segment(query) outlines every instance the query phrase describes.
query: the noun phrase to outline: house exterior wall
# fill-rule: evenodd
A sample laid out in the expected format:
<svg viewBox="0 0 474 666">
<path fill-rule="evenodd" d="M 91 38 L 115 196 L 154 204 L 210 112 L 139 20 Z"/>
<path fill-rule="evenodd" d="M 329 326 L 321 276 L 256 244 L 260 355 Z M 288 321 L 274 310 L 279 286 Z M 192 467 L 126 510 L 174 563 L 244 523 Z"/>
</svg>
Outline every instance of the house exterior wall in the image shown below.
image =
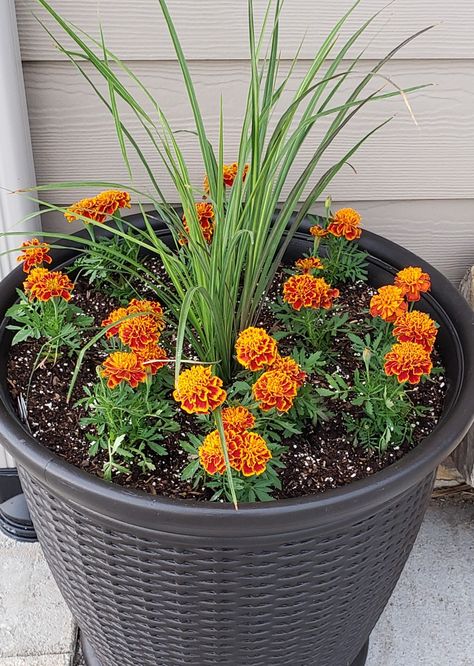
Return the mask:
<svg viewBox="0 0 474 666">
<path fill-rule="evenodd" d="M 384 119 L 393 115 L 394 119 L 361 149 L 327 189 L 337 204 L 350 204 L 361 211 L 366 227 L 403 244 L 427 259 L 455 281 L 474 260 L 474 4 L 471 0 L 399 0 L 387 8 L 368 29 L 353 57 L 366 47 L 353 81 L 407 36 L 435 23 L 435 27 L 401 50 L 384 70 L 386 78 L 373 81 L 376 87 L 386 86 L 384 92 L 421 83 L 434 84 L 410 95 L 410 103 L 417 125 L 400 97 L 366 106 L 330 150 L 321 170 L 341 155 L 343 150 Z M 52 44 L 50 38 L 32 14 L 45 15 L 35 0 L 15 0 L 36 170 L 38 183 L 80 179 L 128 182 L 110 116 L 84 79 Z M 222 94 L 225 118 L 225 160 L 235 160 L 249 69 L 246 32 L 246 0 L 168 0 L 187 54 L 210 137 L 217 137 L 219 101 Z M 174 129 L 192 129 L 192 121 L 177 63 L 156 0 L 49 0 L 61 14 L 97 37 L 100 20 L 107 44 L 143 80 L 163 108 Z M 282 18 L 282 73 L 286 72 L 305 32 L 305 37 L 290 92 L 294 91 L 312 55 L 333 24 L 352 4 L 351 0 L 286 0 Z M 197 143 L 192 133 L 177 134 L 197 186 L 201 183 L 202 171 Z M 338 45 L 369 16 L 386 4 L 380 0 L 363 0 L 344 29 Z M 159 182 L 171 202 L 177 197 L 155 154 L 145 148 Z M 85 193 L 63 191 L 49 193 L 49 200 L 64 205 Z M 301 152 L 297 167 L 303 167 L 309 159 L 317 137 L 317 132 Z M 137 161 L 133 160 L 137 189 L 150 189 Z M 122 117 L 139 139 L 146 140 L 133 118 L 125 110 Z M 60 215 L 45 219 L 48 228 L 64 228 Z M 266 0 L 254 0 L 258 20 L 262 16 Z M 46 22 L 57 36 L 61 34 L 46 17 Z M 95 74 L 88 70 L 94 82 L 101 83 Z M 140 97 L 140 91 L 133 84 L 130 88 Z"/>
</svg>

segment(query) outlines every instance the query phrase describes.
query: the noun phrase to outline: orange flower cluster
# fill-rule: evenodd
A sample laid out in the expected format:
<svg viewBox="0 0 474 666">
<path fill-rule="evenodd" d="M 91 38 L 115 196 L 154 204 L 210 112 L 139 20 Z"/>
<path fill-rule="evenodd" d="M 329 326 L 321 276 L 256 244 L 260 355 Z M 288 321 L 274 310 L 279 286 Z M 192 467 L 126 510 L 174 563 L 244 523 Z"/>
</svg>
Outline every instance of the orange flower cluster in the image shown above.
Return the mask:
<svg viewBox="0 0 474 666">
<path fill-rule="evenodd" d="M 393 322 L 407 310 L 407 304 L 404 299 L 404 295 L 401 289 L 394 285 L 387 285 L 379 288 L 376 295 L 373 296 L 370 302 L 370 314 L 374 317 L 379 316 L 387 322 Z"/>
<path fill-rule="evenodd" d="M 350 242 L 361 237 L 361 227 L 360 229 L 361 218 L 360 214 L 352 208 L 344 208 L 337 211 L 331 218 L 326 231 L 336 237 L 343 237 Z"/>
<path fill-rule="evenodd" d="M 298 390 L 303 384 L 306 379 L 306 373 L 302 370 L 294 359 L 290 357 L 283 357 L 279 354 L 276 341 L 262 328 L 249 327 L 239 334 L 236 343 L 237 360 L 246 368 L 253 371 L 264 370 L 263 374 L 257 379 L 253 387 L 253 394 L 261 409 L 265 411 L 275 408 L 282 413 L 288 411 L 292 406 Z"/>
<path fill-rule="evenodd" d="M 437 327 L 435 323 L 428 314 L 417 310 L 403 313 L 395 322 L 394 325 L 393 334 L 399 343 L 413 342 L 421 345 L 427 352 L 431 352 L 434 346 L 437 334 Z"/>
<path fill-rule="evenodd" d="M 312 256 L 308 257 L 304 257 L 299 259 L 295 262 L 295 268 L 304 273 L 309 273 L 314 270 L 323 270 L 324 268 L 322 261 L 317 257 Z"/>
<path fill-rule="evenodd" d="M 197 217 L 204 240 L 209 244 L 211 242 L 214 230 L 214 211 L 212 203 L 202 202 L 195 203 Z M 188 237 L 190 233 L 189 226 L 184 215 L 182 216 L 183 226 L 186 234 L 181 234 L 179 238 L 180 245 L 184 245 L 188 243 Z"/>
<path fill-rule="evenodd" d="M 403 294 L 409 302 L 414 302 L 421 299 L 421 293 L 428 292 L 431 286 L 430 276 L 419 267 L 412 267 L 410 266 L 398 272 L 395 278 L 395 285 L 400 288 Z"/>
<path fill-rule="evenodd" d="M 223 404 L 227 396 L 226 392 L 222 387 L 223 383 L 220 378 L 212 374 L 210 366 L 194 365 L 189 369 L 181 372 L 177 380 L 176 387 L 172 395 L 176 401 L 181 403 L 181 408 L 188 413 L 194 413 L 207 414 Z"/>
<path fill-rule="evenodd" d="M 291 305 L 295 310 L 299 311 L 303 307 L 315 309 L 330 309 L 333 304 L 333 300 L 339 296 L 339 290 L 331 287 L 323 278 L 317 278 L 307 273 L 297 275 L 293 275 L 283 284 L 283 300 Z"/>
<path fill-rule="evenodd" d="M 408 382 L 411 384 L 418 384 L 422 376 L 430 374 L 433 367 L 429 352 L 421 345 L 415 342 L 402 342 L 394 345 L 390 351 L 386 354 L 384 368 L 387 375 L 395 375 L 400 383 Z"/>
<path fill-rule="evenodd" d="M 238 165 L 237 161 L 232 163 L 223 165 L 223 178 L 224 184 L 228 187 L 232 187 L 238 172 Z M 204 179 L 203 186 L 204 192 L 209 195 L 209 180 L 207 174 Z M 245 164 L 244 167 L 242 180 L 245 181 L 249 168 L 249 164 Z"/>
<path fill-rule="evenodd" d="M 23 263 L 23 269 L 25 273 L 29 273 L 32 268 L 40 266 L 43 264 L 52 264 L 52 259 L 49 254 L 50 246 L 46 243 L 40 242 L 36 237 L 31 240 L 28 240 L 22 243 L 21 248 L 21 254 L 17 257 L 17 261 Z"/>
<path fill-rule="evenodd" d="M 240 364 L 252 371 L 258 371 L 274 362 L 277 356 L 277 345 L 276 340 L 269 335 L 263 328 L 253 327 L 249 327 L 241 332 L 238 337 L 235 345 L 237 358 Z"/>
<path fill-rule="evenodd" d="M 222 410 L 222 420 L 225 427 L 238 431 L 249 430 L 255 426 L 255 418 L 251 412 L 246 408 L 242 406 L 237 406 L 235 407 L 227 407 Z"/>
<path fill-rule="evenodd" d="M 69 223 L 73 222 L 81 217 L 84 217 L 99 223 L 104 223 L 107 218 L 115 214 L 119 208 L 131 208 L 131 198 L 129 193 L 122 191 L 106 190 L 93 197 L 83 199 L 73 204 L 65 211 L 64 215 Z"/>
<path fill-rule="evenodd" d="M 127 307 L 122 307 L 112 311 L 106 319 L 102 321 L 102 327 L 111 326 L 105 333 L 107 338 L 118 337 L 123 344 L 130 348 L 132 355 L 128 352 L 120 352 L 123 356 L 110 355 L 103 364 L 103 376 L 109 376 L 115 370 L 118 363 L 124 364 L 125 373 L 114 375 L 119 379 L 108 381 L 108 387 L 113 388 L 123 381 L 127 382 L 134 388 L 139 384 L 134 380 L 135 374 L 127 374 L 131 367 L 138 373 L 144 373 L 145 377 L 149 375 L 155 375 L 168 361 L 168 354 L 158 343 L 161 332 L 165 326 L 163 310 L 159 302 L 146 300 L 132 299 Z M 126 317 L 134 314 L 138 315 L 124 321 Z M 126 378 L 130 376 L 132 381 Z"/>
<path fill-rule="evenodd" d="M 74 286 L 68 276 L 61 272 L 57 271 L 50 271 L 41 267 L 37 267 L 32 269 L 23 284 L 25 292 L 29 297 L 30 300 L 36 299 L 43 302 L 48 301 L 53 298 L 61 298 L 68 302 L 71 299 Z"/>
<path fill-rule="evenodd" d="M 272 455 L 265 441 L 258 433 L 228 429 L 224 431 L 230 466 L 247 477 L 261 474 L 265 471 L 267 462 L 271 459 Z M 225 473 L 225 459 L 219 431 L 215 430 L 206 436 L 199 449 L 199 457 L 200 463 L 207 473 L 211 475 Z"/>
<path fill-rule="evenodd" d="M 132 388 L 136 388 L 141 382 L 145 382 L 147 377 L 147 373 L 142 360 L 135 352 L 127 352 L 117 351 L 109 355 L 103 363 L 101 373 L 103 377 L 107 378 L 107 385 L 110 389 L 114 389 L 122 382 L 128 383 Z"/>
</svg>

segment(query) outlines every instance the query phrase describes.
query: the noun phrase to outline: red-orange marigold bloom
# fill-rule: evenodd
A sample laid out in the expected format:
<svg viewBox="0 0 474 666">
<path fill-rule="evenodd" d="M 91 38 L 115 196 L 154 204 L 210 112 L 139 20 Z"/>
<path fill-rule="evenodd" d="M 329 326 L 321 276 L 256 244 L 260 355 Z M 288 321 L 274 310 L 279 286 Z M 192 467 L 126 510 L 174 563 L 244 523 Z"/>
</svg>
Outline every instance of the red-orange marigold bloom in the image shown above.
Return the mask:
<svg viewBox="0 0 474 666">
<path fill-rule="evenodd" d="M 121 320 L 127 316 L 128 314 L 127 308 L 121 307 L 111 312 L 106 319 L 101 322 L 101 326 L 104 327 L 109 326 L 109 325 Z M 107 339 L 114 336 L 118 335 L 120 324 L 118 324 L 110 328 L 104 333 Z"/>
<path fill-rule="evenodd" d="M 167 351 L 157 344 L 151 343 L 146 347 L 137 353 L 137 354 L 144 365 L 147 372 L 154 375 L 163 367 L 167 364 L 168 356 Z"/>
<path fill-rule="evenodd" d="M 384 364 L 385 373 L 390 376 L 395 375 L 400 383 L 407 381 L 412 384 L 419 384 L 422 375 L 429 375 L 433 367 L 429 352 L 424 349 L 422 345 L 414 342 L 402 342 L 394 345 L 390 351 L 385 355 Z"/>
<path fill-rule="evenodd" d="M 352 208 L 343 208 L 334 213 L 331 219 L 327 229 L 328 232 L 337 237 L 343 237 L 347 240 L 352 241 L 360 238 L 361 234 L 360 224 L 361 220 L 360 214 Z"/>
<path fill-rule="evenodd" d="M 44 268 L 39 267 L 32 269 L 27 278 L 23 283 L 25 291 L 31 300 L 35 298 L 44 302 L 56 297 L 61 298 L 67 301 L 71 299 L 74 286 L 68 276 L 58 271 L 51 272 Z"/>
<path fill-rule="evenodd" d="M 245 477 L 262 474 L 266 469 L 266 464 L 273 457 L 264 439 L 258 433 L 252 432 L 243 432 L 243 445 L 240 449 L 240 466 L 239 470 Z"/>
<path fill-rule="evenodd" d="M 306 257 L 298 259 L 295 263 L 295 267 L 303 273 L 308 273 L 314 270 L 323 270 L 324 268 L 323 264 L 320 258 L 311 256 L 312 257 Z"/>
<path fill-rule="evenodd" d="M 118 327 L 118 335 L 123 344 L 128 346 L 134 351 L 142 351 L 149 347 L 149 345 L 157 343 L 160 335 L 155 317 L 152 315 L 143 315 L 134 317 L 123 322 Z"/>
<path fill-rule="evenodd" d="M 120 208 L 131 208 L 131 199 L 129 193 L 122 191 L 108 190 L 100 193 L 94 197 L 86 198 L 74 203 L 66 210 L 64 214 L 68 222 L 72 222 L 76 220 L 81 216 L 102 224 L 110 216 L 114 214 Z"/>
<path fill-rule="evenodd" d="M 310 227 L 309 231 L 312 236 L 320 238 L 324 237 L 328 235 L 328 230 L 319 225 L 314 225 Z"/>
<path fill-rule="evenodd" d="M 249 327 L 240 333 L 235 344 L 236 354 L 238 362 L 246 368 L 252 371 L 257 371 L 262 369 L 273 362 L 277 355 L 277 342 L 263 328 L 253 327 Z"/>
<path fill-rule="evenodd" d="M 138 355 L 133 352 L 125 352 L 117 351 L 109 355 L 102 364 L 102 369 L 101 373 L 103 377 L 107 378 L 107 386 L 112 389 L 119 385 L 122 381 L 128 383 L 132 388 L 136 388 L 139 383 L 146 381 L 147 373 L 143 364 Z"/>
<path fill-rule="evenodd" d="M 223 449 L 218 431 L 216 430 L 207 435 L 200 446 L 198 451 L 200 464 L 207 473 L 211 475 L 220 474 L 224 473 L 226 467 Z"/>
<path fill-rule="evenodd" d="M 297 383 L 289 376 L 285 372 L 278 370 L 270 370 L 263 373 L 257 380 L 253 386 L 253 393 L 255 398 L 258 402 L 260 408 L 264 411 L 268 411 L 274 408 L 281 412 L 287 412 L 292 407 L 294 399 L 297 394 Z"/>
<path fill-rule="evenodd" d="M 227 407 L 222 410 L 222 419 L 224 426 L 239 432 L 244 430 L 248 430 L 254 427 L 255 423 L 255 418 L 251 412 L 246 407 L 240 406 L 233 407 Z"/>
<path fill-rule="evenodd" d="M 435 342 L 438 330 L 435 323 L 427 313 L 415 310 L 410 312 L 406 312 L 398 318 L 394 324 L 393 334 L 396 338 L 398 342 L 414 342 L 420 344 L 426 351 L 431 352 Z"/>
<path fill-rule="evenodd" d="M 142 312 L 151 315 L 155 320 L 158 330 L 162 331 L 165 327 L 164 315 L 162 305 L 157 301 L 153 301 L 142 299 L 132 299 L 127 308 L 127 313 L 130 314 Z"/>
<path fill-rule="evenodd" d="M 270 370 L 278 370 L 283 372 L 286 374 L 296 383 L 298 388 L 302 386 L 307 377 L 307 373 L 303 371 L 295 360 L 290 356 L 283 357 L 278 354 L 276 359 L 269 367 Z"/>
<path fill-rule="evenodd" d="M 212 203 L 202 202 L 195 203 L 197 217 L 204 240 L 208 243 L 211 242 L 214 229 L 214 211 Z M 189 226 L 184 215 L 182 216 L 183 226 L 187 235 L 186 237 L 183 233 L 180 237 L 179 242 L 183 245 L 187 244 L 190 231 Z"/>
<path fill-rule="evenodd" d="M 51 264 L 53 259 L 49 255 L 50 246 L 46 243 L 41 242 L 36 238 L 23 242 L 21 248 L 22 248 L 21 253 L 17 258 L 17 262 L 23 262 L 23 269 L 25 273 L 29 273 L 31 269 L 45 263 L 46 264 Z"/>
<path fill-rule="evenodd" d="M 388 322 L 393 322 L 405 312 L 408 306 L 404 299 L 404 295 L 401 289 L 394 285 L 387 285 L 379 288 L 376 294 L 371 298 L 370 305 L 370 314 L 374 317 L 378 316 Z"/>
<path fill-rule="evenodd" d="M 189 369 L 184 371 L 179 375 L 173 395 L 174 399 L 181 404 L 181 408 L 188 413 L 201 413 L 206 414 L 220 406 L 226 400 L 226 392 L 222 387 L 222 381 L 219 377 L 212 375 L 210 366 L 194 365 Z"/>
<path fill-rule="evenodd" d="M 420 300 L 422 292 L 428 292 L 431 286 L 430 276 L 419 267 L 412 267 L 410 266 L 398 272 L 395 278 L 395 283 L 402 291 L 408 301 L 412 302 Z"/>
<path fill-rule="evenodd" d="M 231 187 L 233 184 L 238 173 L 238 162 L 233 163 L 229 164 L 223 164 L 223 178 L 225 186 Z M 249 164 L 245 164 L 244 166 L 242 180 L 245 181 L 249 168 Z"/>
<path fill-rule="evenodd" d="M 303 307 L 318 309 L 320 308 L 329 309 L 333 306 L 333 300 L 339 296 L 339 290 L 331 287 L 323 278 L 318 278 L 306 273 L 292 276 L 283 284 L 283 300 L 291 305 L 294 309 L 299 311 Z"/>
</svg>

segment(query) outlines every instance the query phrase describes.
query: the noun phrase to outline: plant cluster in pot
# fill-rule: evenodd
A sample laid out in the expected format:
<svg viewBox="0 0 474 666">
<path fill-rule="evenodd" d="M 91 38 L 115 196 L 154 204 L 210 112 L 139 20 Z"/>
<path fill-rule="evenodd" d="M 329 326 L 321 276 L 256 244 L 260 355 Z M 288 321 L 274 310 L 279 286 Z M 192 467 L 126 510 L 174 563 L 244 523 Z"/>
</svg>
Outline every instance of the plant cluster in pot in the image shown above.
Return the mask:
<svg viewBox="0 0 474 666">
<path fill-rule="evenodd" d="M 72 27 L 44 0 L 38 0 L 75 44 L 73 51 L 56 43 L 86 77 L 77 52 L 106 79 L 108 95 L 95 88 L 113 118 L 125 162 L 134 150 L 150 180 L 148 193 L 114 183 L 56 183 L 46 188 L 97 187 L 100 192 L 65 209 L 41 201 L 46 210 L 62 210 L 68 222 L 82 220 L 85 229 L 76 235 L 46 234 L 23 243 L 18 259 L 22 265 L 2 282 L 1 442 L 15 456 L 37 533 L 51 570 L 80 627 L 87 663 L 105 666 L 257 665 L 339 666 L 365 663 L 369 635 L 391 594 L 415 540 L 430 495 L 435 469 L 471 425 L 474 382 L 473 313 L 444 276 L 408 251 L 361 228 L 361 216 L 352 208 L 335 209 L 328 196 L 320 216 L 310 212 L 333 178 L 375 129 L 318 174 L 321 159 L 346 124 L 364 105 L 414 90 L 369 91 L 376 75 L 397 48 L 365 74 L 355 75 L 357 59 L 348 67 L 346 57 L 371 22 L 365 24 L 336 49 L 336 38 L 352 10 L 339 21 L 318 51 L 288 105 L 279 107 L 291 75 L 278 75 L 280 0 L 271 1 L 261 33 L 256 32 L 249 1 L 251 79 L 236 162 L 225 163 L 222 116 L 216 148 L 208 139 L 188 67 L 165 2 L 160 0 L 190 101 L 205 174 L 202 184 L 191 181 L 177 135 L 147 89 L 105 45 Z M 154 172 L 118 109 L 126 103 L 170 174 L 180 199 L 180 209 L 166 203 Z M 325 130 L 308 163 L 280 204 L 288 175 L 304 142 L 322 122 Z M 124 216 L 132 198 L 153 201 L 153 212 Z M 140 88 L 149 106 L 141 106 L 123 81 L 127 78 Z"/>
</svg>

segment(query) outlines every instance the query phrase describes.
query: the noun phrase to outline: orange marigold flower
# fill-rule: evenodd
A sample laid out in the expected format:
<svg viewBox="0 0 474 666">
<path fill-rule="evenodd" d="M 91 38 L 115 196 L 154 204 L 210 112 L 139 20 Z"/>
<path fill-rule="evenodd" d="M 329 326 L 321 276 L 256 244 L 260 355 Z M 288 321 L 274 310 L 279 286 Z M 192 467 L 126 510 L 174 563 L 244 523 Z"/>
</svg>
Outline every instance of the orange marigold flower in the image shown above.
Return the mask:
<svg viewBox="0 0 474 666">
<path fill-rule="evenodd" d="M 223 449 L 220 437 L 218 431 L 216 430 L 206 436 L 200 446 L 198 451 L 200 464 L 207 473 L 211 475 L 220 474 L 224 474 L 226 466 Z"/>
<path fill-rule="evenodd" d="M 123 344 L 128 346 L 134 351 L 140 352 L 149 347 L 149 345 L 157 343 L 160 335 L 156 320 L 153 315 L 145 315 L 132 318 L 125 321 L 118 325 L 118 335 Z M 127 308 L 127 314 L 132 314 L 130 313 Z"/>
<path fill-rule="evenodd" d="M 428 314 L 417 310 L 414 310 L 410 312 L 406 312 L 397 319 L 394 325 L 393 334 L 399 342 L 414 342 L 420 344 L 426 351 L 431 352 L 435 342 L 438 331 L 435 323 Z"/>
<path fill-rule="evenodd" d="M 337 211 L 332 217 L 328 226 L 327 231 L 337 237 L 343 237 L 347 240 L 352 241 L 360 238 L 361 234 L 360 224 L 361 220 L 360 214 L 352 208 L 344 208 Z"/>
<path fill-rule="evenodd" d="M 238 164 L 239 163 L 235 162 L 230 164 L 223 164 L 223 174 L 224 184 L 229 187 L 232 186 L 238 173 Z M 244 182 L 249 169 L 249 165 L 245 164 L 244 166 L 242 179 Z"/>
<path fill-rule="evenodd" d="M 339 290 L 331 287 L 323 278 L 316 278 L 309 274 L 305 273 L 298 275 L 293 275 L 283 284 L 283 300 L 291 305 L 294 309 L 299 311 L 303 307 L 318 309 L 320 308 L 329 309 L 333 306 L 333 300 L 339 296 Z"/>
<path fill-rule="evenodd" d="M 243 445 L 240 450 L 240 466 L 239 470 L 244 476 L 261 475 L 266 469 L 266 464 L 273 457 L 264 439 L 258 433 L 252 432 L 245 432 L 243 435 Z"/>
<path fill-rule="evenodd" d="M 127 308 L 127 313 L 130 314 L 142 312 L 149 314 L 153 317 L 157 325 L 158 330 L 162 331 L 165 327 L 164 315 L 162 305 L 157 301 L 153 301 L 142 299 L 132 299 Z"/>
<path fill-rule="evenodd" d="M 71 299 L 74 286 L 68 276 L 58 271 L 51 272 L 44 268 L 39 267 L 32 269 L 27 278 L 23 283 L 25 292 L 29 295 L 30 300 L 35 298 L 41 301 L 45 302 L 55 297 L 62 298 L 67 301 Z"/>
<path fill-rule="evenodd" d="M 429 375 L 433 367 L 429 352 L 424 349 L 423 346 L 415 342 L 402 342 L 394 345 L 390 351 L 385 356 L 385 361 L 384 368 L 387 375 L 395 375 L 400 383 L 407 381 L 412 384 L 419 384 L 422 375 Z"/>
<path fill-rule="evenodd" d="M 46 243 L 42 243 L 36 238 L 32 238 L 34 239 L 23 242 L 21 246 L 21 253 L 17 258 L 17 262 L 23 262 L 23 269 L 25 273 L 29 273 L 31 269 L 45 263 L 50 264 L 52 263 L 52 259 L 49 255 L 50 246 Z"/>
<path fill-rule="evenodd" d="M 378 316 L 388 322 L 393 322 L 407 310 L 407 304 L 404 299 L 404 295 L 402 291 L 399 287 L 392 285 L 387 285 L 379 288 L 376 294 L 371 298 L 370 305 L 370 314 L 374 317 Z"/>
<path fill-rule="evenodd" d="M 68 222 L 72 222 L 76 220 L 81 216 L 102 224 L 110 216 L 114 214 L 120 208 L 131 208 L 131 199 L 129 193 L 122 191 L 108 190 L 100 193 L 94 197 L 85 198 L 73 204 L 66 210 L 64 214 Z"/>
<path fill-rule="evenodd" d="M 395 278 L 395 283 L 402 291 L 408 301 L 412 302 L 420 300 L 422 292 L 428 292 L 431 286 L 430 276 L 419 267 L 412 267 L 410 266 L 398 272 Z"/>
<path fill-rule="evenodd" d="M 255 418 L 251 412 L 246 407 L 240 406 L 234 407 L 227 407 L 222 410 L 222 420 L 225 427 L 232 429 L 238 432 L 253 428 L 255 424 Z"/>
<path fill-rule="evenodd" d="M 105 327 L 110 325 L 125 318 L 129 314 L 126 308 L 121 307 L 111 312 L 108 317 L 101 322 L 101 326 Z M 120 324 L 118 324 L 110 328 L 104 333 L 107 339 L 118 335 Z"/>
<path fill-rule="evenodd" d="M 220 406 L 226 400 L 226 392 L 222 387 L 222 381 L 219 377 L 212 375 L 210 366 L 194 365 L 189 369 L 184 371 L 179 375 L 173 395 L 174 399 L 181 404 L 181 408 L 188 413 L 201 413 L 206 414 Z"/>
<path fill-rule="evenodd" d="M 168 357 L 167 351 L 157 344 L 152 343 L 137 353 L 145 368 L 151 375 L 155 375 L 158 371 L 158 370 L 167 365 Z"/>
<path fill-rule="evenodd" d="M 248 327 L 239 334 L 235 346 L 237 359 L 241 365 L 252 371 L 257 371 L 262 369 L 273 362 L 277 355 L 277 342 L 263 328 L 253 327 Z"/>
<path fill-rule="evenodd" d="M 274 408 L 281 412 L 287 412 L 292 407 L 294 399 L 297 394 L 297 383 L 289 376 L 285 372 L 278 370 L 270 370 L 263 373 L 257 380 L 253 386 L 253 393 L 255 398 L 259 403 L 259 407 L 264 411 L 268 411 Z"/>
<path fill-rule="evenodd" d="M 295 263 L 295 267 L 303 273 L 308 273 L 314 270 L 320 270 L 324 269 L 322 261 L 317 257 L 306 257 L 298 259 Z"/>
<path fill-rule="evenodd" d="M 310 227 L 309 231 L 311 235 L 315 237 L 322 238 L 328 235 L 328 230 L 319 225 L 314 225 Z"/>
<path fill-rule="evenodd" d="M 307 373 L 302 370 L 298 364 L 292 357 L 288 356 L 283 357 L 278 354 L 276 359 L 269 367 L 270 370 L 276 370 L 284 372 L 286 374 L 296 383 L 298 388 L 302 386 L 307 377 Z"/>
<path fill-rule="evenodd" d="M 197 217 L 204 240 L 208 243 L 211 242 L 214 229 L 214 211 L 212 203 L 202 202 L 195 203 Z M 187 244 L 190 231 L 189 226 L 184 215 L 182 216 L 183 226 L 187 235 L 182 234 L 179 239 L 180 244 L 184 245 Z"/>
<path fill-rule="evenodd" d="M 142 361 L 136 353 L 132 352 L 124 352 L 118 351 L 111 354 L 106 358 L 102 365 L 101 375 L 107 378 L 107 386 L 112 389 L 119 385 L 122 381 L 128 383 L 132 388 L 136 388 L 139 383 L 146 381 L 147 373 Z"/>
</svg>

